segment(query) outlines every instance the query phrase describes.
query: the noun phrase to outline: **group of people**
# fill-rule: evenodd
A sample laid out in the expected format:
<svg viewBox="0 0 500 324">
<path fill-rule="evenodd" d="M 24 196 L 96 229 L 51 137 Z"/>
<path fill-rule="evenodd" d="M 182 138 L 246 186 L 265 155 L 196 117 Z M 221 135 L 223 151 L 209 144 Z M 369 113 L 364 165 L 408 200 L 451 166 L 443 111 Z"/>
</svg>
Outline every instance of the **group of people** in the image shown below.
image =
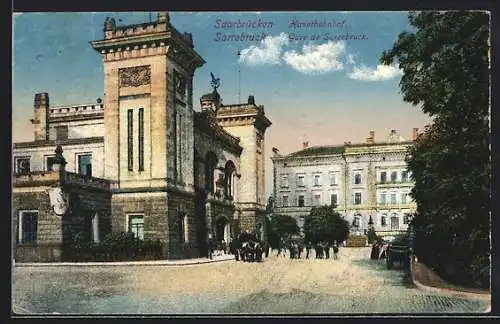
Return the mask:
<svg viewBox="0 0 500 324">
<path fill-rule="evenodd" d="M 327 242 L 322 241 L 312 244 L 309 240 L 305 245 L 299 242 L 290 241 L 288 244 L 282 241 L 278 248 L 278 252 L 277 256 L 283 255 L 281 256 L 286 257 L 286 251 L 289 250 L 289 255 L 291 259 L 301 259 L 305 248 L 306 255 L 304 259 L 309 259 L 312 255 L 312 250 L 314 249 L 316 259 L 329 259 L 331 249 L 333 252 L 333 258 L 338 260 L 339 247 L 336 241 L 331 244 Z"/>
</svg>

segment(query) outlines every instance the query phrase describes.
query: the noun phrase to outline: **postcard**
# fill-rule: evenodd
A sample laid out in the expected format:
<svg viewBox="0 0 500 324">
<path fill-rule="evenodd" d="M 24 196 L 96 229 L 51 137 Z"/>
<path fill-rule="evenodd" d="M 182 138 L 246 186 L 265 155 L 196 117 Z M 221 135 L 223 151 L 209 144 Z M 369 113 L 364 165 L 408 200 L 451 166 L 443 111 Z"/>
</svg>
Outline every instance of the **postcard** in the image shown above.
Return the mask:
<svg viewBox="0 0 500 324">
<path fill-rule="evenodd" d="M 13 14 L 12 199 L 12 314 L 16 316 L 153 315 L 354 315 L 477 314 L 491 312 L 490 266 L 490 17 L 488 11 L 356 12 L 325 11 L 267 12 L 163 12 L 18 12 Z"/>
</svg>

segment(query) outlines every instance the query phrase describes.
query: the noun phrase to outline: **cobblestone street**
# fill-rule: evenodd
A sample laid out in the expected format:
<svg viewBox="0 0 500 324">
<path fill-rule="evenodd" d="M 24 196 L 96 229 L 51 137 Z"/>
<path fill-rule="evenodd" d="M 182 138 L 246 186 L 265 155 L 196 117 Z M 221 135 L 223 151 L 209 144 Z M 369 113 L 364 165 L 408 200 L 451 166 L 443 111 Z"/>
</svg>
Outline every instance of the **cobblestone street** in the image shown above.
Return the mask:
<svg viewBox="0 0 500 324">
<path fill-rule="evenodd" d="M 369 261 L 370 248 L 345 248 L 340 251 L 339 260 L 293 260 L 272 255 L 263 263 L 247 263 L 231 261 L 210 264 L 176 267 L 153 266 L 103 267 L 15 267 L 13 274 L 13 291 L 14 311 L 18 313 L 126 313 L 130 314 L 217 313 L 285 313 L 289 314 L 322 313 L 464 313 L 483 312 L 488 306 L 487 302 L 426 293 L 414 287 L 407 273 L 401 270 L 387 270 L 383 261 Z"/>
</svg>

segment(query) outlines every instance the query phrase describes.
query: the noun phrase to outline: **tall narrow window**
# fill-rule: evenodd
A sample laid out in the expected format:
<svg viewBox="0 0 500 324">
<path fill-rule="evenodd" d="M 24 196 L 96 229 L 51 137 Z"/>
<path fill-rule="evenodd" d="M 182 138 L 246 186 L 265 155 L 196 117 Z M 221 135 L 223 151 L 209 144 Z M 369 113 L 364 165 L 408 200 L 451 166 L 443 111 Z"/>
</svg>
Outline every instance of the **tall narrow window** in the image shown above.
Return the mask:
<svg viewBox="0 0 500 324">
<path fill-rule="evenodd" d="M 361 193 L 359 192 L 357 193 L 355 193 L 354 196 L 354 204 L 357 205 L 361 204 Z"/>
<path fill-rule="evenodd" d="M 401 176 L 401 182 L 408 182 L 408 172 L 406 171 L 402 171 Z"/>
<path fill-rule="evenodd" d="M 142 215 L 128 215 L 128 231 L 134 234 L 134 238 L 135 237 L 142 240 L 144 239 L 144 216 Z"/>
<path fill-rule="evenodd" d="M 397 173 L 398 172 L 394 171 L 392 172 L 391 173 L 391 182 L 396 182 L 397 180 Z"/>
<path fill-rule="evenodd" d="M 320 175 L 314 175 L 314 186 L 320 186 Z"/>
<path fill-rule="evenodd" d="M 302 195 L 301 194 L 298 198 L 298 206 L 300 207 L 304 207 L 304 196 Z"/>
<path fill-rule="evenodd" d="M 333 207 L 337 207 L 337 194 L 331 194 L 331 199 L 330 199 L 331 201 L 330 202 Z"/>
<path fill-rule="evenodd" d="M 138 114 L 138 134 L 139 154 L 139 171 L 144 171 L 144 108 L 140 108 Z"/>
<path fill-rule="evenodd" d="M 22 158 L 17 158 L 15 159 L 16 163 L 15 168 L 15 172 L 18 174 L 29 174 L 30 172 L 30 158 L 28 157 L 24 157 Z"/>
<path fill-rule="evenodd" d="M 129 108 L 127 118 L 128 125 L 127 130 L 127 136 L 128 156 L 128 169 L 129 171 L 133 171 L 133 110 Z"/>
<path fill-rule="evenodd" d="M 55 156 L 48 156 L 50 157 L 46 157 L 46 170 L 48 171 L 52 171 L 53 164 L 55 163 Z"/>
<path fill-rule="evenodd" d="M 288 201 L 288 196 L 284 195 L 282 198 L 282 207 L 288 207 L 289 202 Z"/>
<path fill-rule="evenodd" d="M 31 244 L 36 243 L 37 239 L 38 211 L 21 211 L 20 214 L 19 224 L 18 241 L 21 244 Z"/>
<path fill-rule="evenodd" d="M 78 155 L 78 173 L 85 176 L 90 177 L 92 176 L 92 155 L 90 154 L 81 154 L 83 155 Z"/>
<path fill-rule="evenodd" d="M 361 175 L 362 174 L 358 173 L 356 175 L 355 173 L 354 184 L 361 184 Z"/>
<path fill-rule="evenodd" d="M 387 181 L 387 173 L 385 172 L 381 172 L 380 175 L 380 183 L 385 184 Z"/>
</svg>

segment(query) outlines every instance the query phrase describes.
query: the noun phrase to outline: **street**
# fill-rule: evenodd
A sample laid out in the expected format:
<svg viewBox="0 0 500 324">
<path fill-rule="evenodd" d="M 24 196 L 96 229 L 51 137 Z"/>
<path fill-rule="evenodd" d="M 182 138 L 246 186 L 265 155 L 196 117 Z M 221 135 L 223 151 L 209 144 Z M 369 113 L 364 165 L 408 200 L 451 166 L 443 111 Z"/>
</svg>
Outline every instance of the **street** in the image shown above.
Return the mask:
<svg viewBox="0 0 500 324">
<path fill-rule="evenodd" d="M 249 263 L 230 261 L 200 265 L 173 267 L 158 266 L 70 267 L 16 267 L 13 271 L 13 303 L 15 313 L 33 313 L 146 314 L 216 313 L 222 314 L 261 313 L 301 314 L 334 313 L 462 313 L 483 312 L 487 306 L 486 302 L 426 293 L 411 285 L 407 272 L 399 269 L 387 270 L 384 261 L 369 260 L 370 248 L 341 248 L 338 260 L 328 259 L 293 260 L 276 256 L 276 251 L 262 263 Z"/>
</svg>

